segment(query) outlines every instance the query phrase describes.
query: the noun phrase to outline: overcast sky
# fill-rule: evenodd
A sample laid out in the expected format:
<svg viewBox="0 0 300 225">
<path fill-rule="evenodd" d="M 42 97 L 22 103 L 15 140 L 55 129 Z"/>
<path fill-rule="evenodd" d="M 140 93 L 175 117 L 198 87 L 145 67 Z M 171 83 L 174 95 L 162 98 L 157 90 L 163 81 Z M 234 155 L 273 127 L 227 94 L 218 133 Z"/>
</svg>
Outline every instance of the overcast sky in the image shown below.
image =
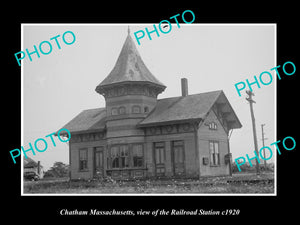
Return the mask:
<svg viewBox="0 0 300 225">
<path fill-rule="evenodd" d="M 271 24 L 192 24 L 186 25 L 182 23 L 180 29 L 174 23 L 170 33 L 166 34 L 161 33 L 159 38 L 153 32 L 151 41 L 146 37 L 140 40 L 142 45 L 138 45 L 134 38 L 134 32 L 146 28 L 153 30 L 153 24 L 129 24 L 132 37 L 143 60 L 154 76 L 168 87 L 158 98 L 181 96 L 180 78 L 184 77 L 188 78 L 189 94 L 194 94 L 218 90 L 223 90 L 243 126 L 241 129 L 234 130 L 231 136 L 230 145 L 233 159 L 246 154 L 253 155 L 254 148 L 250 112 L 245 92 L 239 97 L 233 84 L 247 79 L 251 81 L 263 71 L 267 71 L 276 66 L 276 51 L 275 47 L 276 35 L 275 25 Z M 25 149 L 29 148 L 28 143 L 34 141 L 58 130 L 83 110 L 94 108 L 105 107 L 104 97 L 95 92 L 96 86 L 109 74 L 115 64 L 127 35 L 127 24 L 118 25 L 106 24 L 89 25 L 89 24 L 59 25 L 23 24 L 23 37 L 22 50 L 33 51 L 33 45 L 38 46 L 42 41 L 51 41 L 53 49 L 49 55 L 32 56 L 32 63 L 27 57 L 22 61 L 23 79 L 23 145 Z M 254 85 L 254 110 L 256 121 L 259 148 L 262 147 L 261 134 L 261 124 L 265 124 L 266 146 L 275 141 L 275 94 L 276 80 L 274 75 L 273 83 L 267 86 L 261 85 L 260 90 Z M 68 144 L 59 142 L 55 136 L 57 147 L 50 146 L 50 138 L 48 149 L 44 152 L 37 152 L 34 157 L 29 151 L 27 155 L 36 161 L 40 160 L 46 171 L 56 161 L 61 161 L 68 164 Z M 72 31 L 77 38 L 73 45 L 65 45 L 62 40 L 58 38 L 61 47 L 59 51 L 54 41 L 49 39 L 67 31 Z"/>
</svg>

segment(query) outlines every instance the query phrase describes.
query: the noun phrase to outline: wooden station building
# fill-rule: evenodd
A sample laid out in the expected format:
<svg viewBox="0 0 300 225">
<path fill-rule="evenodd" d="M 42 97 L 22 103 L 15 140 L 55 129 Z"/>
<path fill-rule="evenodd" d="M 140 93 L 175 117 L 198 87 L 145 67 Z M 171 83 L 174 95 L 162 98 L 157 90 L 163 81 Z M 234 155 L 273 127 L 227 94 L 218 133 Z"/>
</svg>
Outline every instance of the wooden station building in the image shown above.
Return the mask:
<svg viewBox="0 0 300 225">
<path fill-rule="evenodd" d="M 115 179 L 123 179 L 149 177 L 177 177 L 198 178 L 202 176 L 212 176 L 231 175 L 230 163 L 231 159 L 229 137 L 230 130 L 240 128 L 242 126 L 239 120 L 222 90 L 189 95 L 187 79 L 181 79 L 182 95 L 177 97 L 158 99 L 158 95 L 164 91 L 166 87 L 151 73 L 144 63 L 129 33 L 114 67 L 110 73 L 96 88 L 96 92 L 105 98 L 106 106 L 102 108 L 88 109 L 83 111 L 63 127 L 68 129 L 71 133 L 71 138 L 69 142 L 70 179 L 101 179 L 109 176 Z"/>
</svg>

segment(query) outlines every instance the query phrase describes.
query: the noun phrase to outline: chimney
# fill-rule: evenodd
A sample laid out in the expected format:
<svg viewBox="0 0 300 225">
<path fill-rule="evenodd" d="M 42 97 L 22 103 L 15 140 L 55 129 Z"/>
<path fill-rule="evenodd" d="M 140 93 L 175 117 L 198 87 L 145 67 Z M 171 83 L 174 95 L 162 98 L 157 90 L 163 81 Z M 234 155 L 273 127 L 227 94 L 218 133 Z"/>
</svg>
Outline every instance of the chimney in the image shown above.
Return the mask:
<svg viewBox="0 0 300 225">
<path fill-rule="evenodd" d="M 184 97 L 188 95 L 188 83 L 187 78 L 181 78 L 181 82 L 182 96 Z"/>
</svg>

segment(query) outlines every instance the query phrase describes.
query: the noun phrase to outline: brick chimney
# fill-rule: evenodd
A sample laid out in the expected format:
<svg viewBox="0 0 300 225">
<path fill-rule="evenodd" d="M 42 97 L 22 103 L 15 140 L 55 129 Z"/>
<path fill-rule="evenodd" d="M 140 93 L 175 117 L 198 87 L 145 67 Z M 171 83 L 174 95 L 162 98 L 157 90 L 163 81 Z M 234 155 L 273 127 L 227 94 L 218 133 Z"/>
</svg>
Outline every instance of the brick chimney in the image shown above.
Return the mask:
<svg viewBox="0 0 300 225">
<path fill-rule="evenodd" d="M 188 95 L 188 82 L 187 78 L 181 78 L 181 84 L 182 96 L 184 97 Z"/>
</svg>

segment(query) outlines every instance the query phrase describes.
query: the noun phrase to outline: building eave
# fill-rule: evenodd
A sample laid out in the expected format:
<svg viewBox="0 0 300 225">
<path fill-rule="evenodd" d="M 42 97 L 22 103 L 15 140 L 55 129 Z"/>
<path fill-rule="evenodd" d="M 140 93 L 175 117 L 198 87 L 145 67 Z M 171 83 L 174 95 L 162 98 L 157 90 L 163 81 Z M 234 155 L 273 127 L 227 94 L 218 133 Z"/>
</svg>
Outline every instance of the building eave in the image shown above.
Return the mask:
<svg viewBox="0 0 300 225">
<path fill-rule="evenodd" d="M 82 130 L 74 131 L 70 131 L 71 135 L 74 134 L 74 135 L 79 134 L 95 133 L 100 132 L 104 132 L 107 130 L 104 128 L 102 129 L 94 129 Z M 64 136 L 68 134 L 67 132 L 63 131 L 61 133 L 60 131 L 60 136 Z M 55 136 L 58 136 L 58 130 L 55 134 Z"/>
<path fill-rule="evenodd" d="M 102 94 L 106 91 L 105 90 L 120 86 L 131 85 L 141 85 L 153 87 L 158 89 L 158 93 L 159 93 L 163 92 L 166 88 L 166 86 L 158 84 L 148 81 L 121 81 L 123 82 L 119 82 L 103 85 L 98 85 L 95 90 L 97 93 Z"/>
<path fill-rule="evenodd" d="M 196 123 L 194 122 L 198 123 L 203 119 L 199 118 L 192 118 L 194 119 L 189 118 L 189 119 L 176 120 L 168 121 L 159 122 L 143 124 L 138 124 L 137 127 L 139 128 L 143 128 L 156 126 L 160 126 L 171 125 L 177 124 L 192 123 Z"/>
</svg>

